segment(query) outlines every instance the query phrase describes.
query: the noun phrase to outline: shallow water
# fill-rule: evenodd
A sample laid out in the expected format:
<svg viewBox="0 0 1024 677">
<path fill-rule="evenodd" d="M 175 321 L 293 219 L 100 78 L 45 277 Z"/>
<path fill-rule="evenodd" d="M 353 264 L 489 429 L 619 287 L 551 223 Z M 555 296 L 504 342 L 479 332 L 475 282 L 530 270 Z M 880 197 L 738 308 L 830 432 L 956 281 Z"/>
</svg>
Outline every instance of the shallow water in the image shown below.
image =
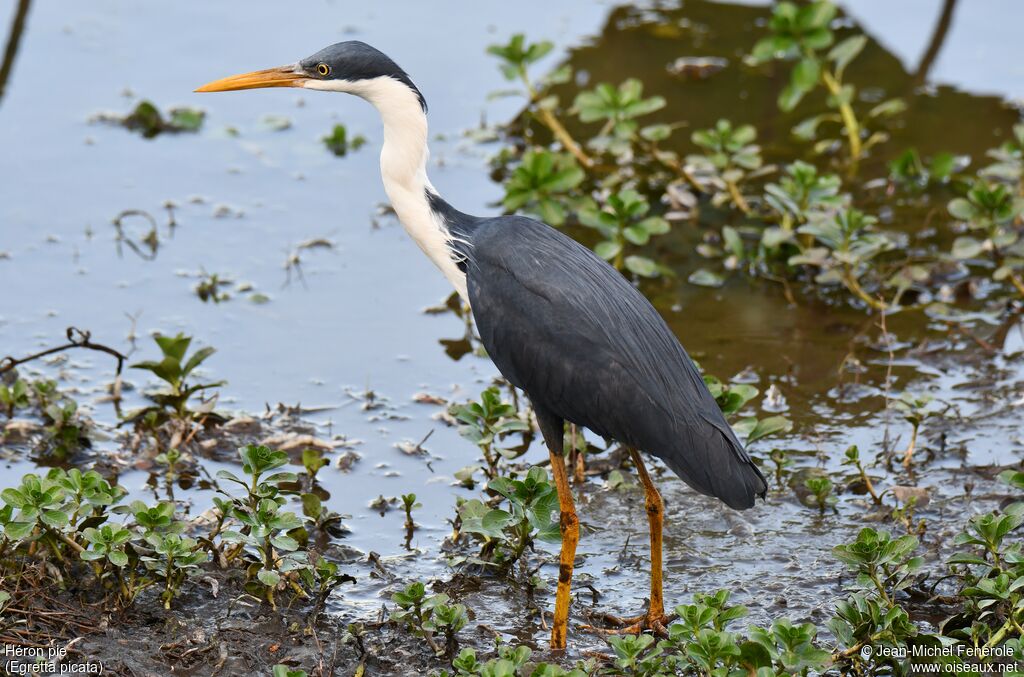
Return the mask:
<svg viewBox="0 0 1024 677">
<path fill-rule="evenodd" d="M 348 475 L 329 467 L 320 474 L 334 510 L 351 516 L 345 545 L 383 554 L 396 573 L 423 578 L 448 574 L 437 551 L 455 504 L 452 473 L 473 461 L 476 450 L 412 396 L 423 391 L 459 401 L 474 398 L 496 373 L 488 361 L 469 355 L 453 361 L 442 341 L 461 338 L 464 324 L 451 314 L 423 314 L 449 294 L 447 284 L 386 212 L 375 162 L 381 134 L 374 110 L 356 99 L 278 90 L 200 97 L 190 89 L 215 77 L 296 60 L 332 41 L 357 37 L 381 47 L 409 70 L 431 104 L 433 181 L 450 201 L 469 212 L 493 213 L 502 189 L 489 179 L 485 160 L 494 147 L 474 143 L 463 134 L 484 120 L 504 123 L 519 113 L 515 99 L 486 99 L 505 84 L 484 48 L 518 31 L 557 42 L 540 71 L 566 59 L 593 82 L 638 75 L 670 104 L 658 115 L 702 129 L 721 117 L 757 124 L 768 159 L 781 155 L 798 114 L 780 117 L 775 108 L 776 82 L 737 65 L 767 13 L 762 6 L 693 1 L 678 9 L 638 9 L 599 2 L 489 4 L 441 11 L 425 3 L 318 3 L 296 17 L 283 6 L 237 2 L 149 7 L 127 2 L 36 2 L 29 4 L 26 26 L 0 107 L 0 287 L 0 354 L 23 354 L 59 343 L 68 324 L 90 329 L 95 340 L 130 351 L 129 333 L 138 336 L 133 360 L 152 357 L 151 332 L 187 332 L 219 352 L 205 364 L 205 376 L 226 381 L 219 408 L 252 413 L 279 402 L 330 408 L 311 416 L 325 434 L 344 433 L 362 458 Z M 835 468 L 847 444 L 871 451 L 904 447 L 909 429 L 896 414 L 884 414 L 888 357 L 873 321 L 857 310 L 812 301 L 790 308 L 775 285 L 734 277 L 718 291 L 688 285 L 685 277 L 702 262 L 692 249 L 702 232 L 682 223 L 655 250 L 679 275 L 643 287 L 707 371 L 725 378 L 752 369 L 762 391 L 774 382 L 786 397 L 794 434 L 751 447 L 762 458 L 775 445 L 806 453 L 804 464 Z M 836 595 L 841 568 L 828 552 L 864 523 L 857 499 L 845 496 L 836 515 L 817 516 L 785 489 L 749 513 L 731 513 L 665 474 L 667 591 L 670 604 L 687 600 L 692 592 L 731 586 L 759 622 L 782 613 L 819 619 Z M 888 158 L 913 144 L 925 155 L 941 150 L 981 157 L 1020 116 L 1006 101 L 1024 94 L 1024 46 L 959 6 L 923 89 L 914 82 L 920 59 L 907 45 L 928 45 L 941 2 L 851 2 L 850 15 L 882 42 L 872 42 L 851 77 L 912 98 L 906 121 L 863 172 L 878 174 Z M 967 466 L 1018 464 L 1024 456 L 1019 422 L 1024 383 L 1022 327 L 1012 325 L 994 356 L 917 312 L 890 316 L 887 329 L 906 345 L 896 352 L 891 392 L 911 387 L 953 404 L 958 415 L 925 426 L 923 445 L 935 454 L 925 478 L 933 490 L 926 547 L 938 551 L 969 515 L 998 501 Z M 645 525 L 638 492 L 603 491 L 595 483 L 583 492 L 580 580 L 601 589 L 601 609 L 634 612 L 645 594 Z M 137 99 L 202 107 L 208 115 L 201 133 L 143 138 L 89 119 L 101 111 L 127 112 Z M 76 353 L 45 367 L 107 426 L 117 422 L 109 405 L 98 403 L 114 366 L 104 356 Z M 160 246 L 150 261 L 118 241 L 112 220 L 125 209 L 144 209 L 157 220 Z M 271 301 L 257 305 L 233 290 L 230 302 L 203 304 L 192 291 L 201 270 L 251 284 Z M 406 555 L 400 509 L 378 515 L 370 501 L 413 491 L 419 496 L 414 558 Z M 376 614 L 386 584 L 364 579 L 338 598 L 333 608 L 347 615 Z M 704 82 L 679 81 L 664 66 L 679 56 L 722 56 L 731 64 Z M 327 153 L 319 139 L 339 120 L 369 142 L 342 159 Z M 485 589 L 474 606 L 481 620 L 511 634 L 510 600 Z M 300 242 L 326 237 L 334 248 L 302 251 L 302 277 L 283 266 Z M 0 486 L 8 486 L 33 464 L 14 452 Z M 119 481 L 139 496 L 146 494 L 148 471 L 123 473 Z M 893 226 L 913 233 L 922 224 L 919 211 L 899 211 Z M 422 438 L 430 460 L 405 455 L 394 445 Z M 124 221 L 124 236 L 137 242 L 149 227 L 138 217 Z M 388 399 L 384 408 L 365 410 L 359 397 L 368 389 Z M 189 493 L 193 515 L 210 506 L 210 491 Z M 1005 1 L 985 10 L 1005 15 L 1024 10 Z M 859 374 L 840 369 L 851 354 L 865 369 Z M 276 132 L 266 117 L 287 117 L 291 128 Z M 174 202 L 175 228 L 166 227 L 165 201 Z M 142 371 L 126 375 L 140 389 L 148 383 Z M 538 462 L 547 456 L 537 444 L 526 458 Z M 964 483 L 980 485 L 973 498 L 965 498 Z M 230 464 L 206 461 L 210 474 Z"/>
</svg>

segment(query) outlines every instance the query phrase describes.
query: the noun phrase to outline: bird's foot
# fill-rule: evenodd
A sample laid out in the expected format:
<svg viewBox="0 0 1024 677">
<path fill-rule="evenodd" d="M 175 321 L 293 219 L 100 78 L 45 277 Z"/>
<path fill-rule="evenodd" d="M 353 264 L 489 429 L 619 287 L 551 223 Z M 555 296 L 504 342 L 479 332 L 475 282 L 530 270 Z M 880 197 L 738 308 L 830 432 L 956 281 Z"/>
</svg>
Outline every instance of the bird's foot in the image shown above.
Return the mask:
<svg viewBox="0 0 1024 677">
<path fill-rule="evenodd" d="M 598 615 L 602 625 L 581 625 L 582 630 L 602 635 L 609 635 L 638 634 L 649 632 L 663 638 L 668 636 L 667 625 L 678 617 L 673 614 L 666 615 L 663 611 L 655 611 L 649 610 L 645 614 L 631 617 L 620 617 L 607 613 L 603 613 Z"/>
</svg>

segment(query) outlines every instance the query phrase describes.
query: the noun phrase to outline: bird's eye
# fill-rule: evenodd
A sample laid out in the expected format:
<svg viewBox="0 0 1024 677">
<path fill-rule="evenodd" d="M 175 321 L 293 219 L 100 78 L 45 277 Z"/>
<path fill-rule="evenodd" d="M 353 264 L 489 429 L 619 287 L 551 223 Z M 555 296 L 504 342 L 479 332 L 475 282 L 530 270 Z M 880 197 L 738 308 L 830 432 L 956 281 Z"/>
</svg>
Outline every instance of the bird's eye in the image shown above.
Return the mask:
<svg viewBox="0 0 1024 677">
<path fill-rule="evenodd" d="M 317 72 L 322 76 L 326 76 L 330 74 L 330 68 L 326 63 L 321 63 L 317 65 Z"/>
</svg>

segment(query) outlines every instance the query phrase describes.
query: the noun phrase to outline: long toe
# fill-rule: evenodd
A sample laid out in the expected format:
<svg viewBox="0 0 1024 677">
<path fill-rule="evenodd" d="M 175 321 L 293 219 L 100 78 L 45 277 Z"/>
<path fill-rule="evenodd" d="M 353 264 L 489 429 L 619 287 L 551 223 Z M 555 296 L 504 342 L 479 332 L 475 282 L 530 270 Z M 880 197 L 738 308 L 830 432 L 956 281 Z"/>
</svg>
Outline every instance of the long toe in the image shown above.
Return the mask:
<svg viewBox="0 0 1024 677">
<path fill-rule="evenodd" d="M 603 626 L 591 625 L 580 626 L 582 630 L 596 634 L 607 635 L 639 634 L 649 632 L 663 638 L 668 636 L 667 626 L 677 617 L 673 614 L 669 615 L 663 614 L 652 614 L 648 612 L 639 616 L 627 617 L 620 617 L 607 613 L 599 614 Z"/>
</svg>

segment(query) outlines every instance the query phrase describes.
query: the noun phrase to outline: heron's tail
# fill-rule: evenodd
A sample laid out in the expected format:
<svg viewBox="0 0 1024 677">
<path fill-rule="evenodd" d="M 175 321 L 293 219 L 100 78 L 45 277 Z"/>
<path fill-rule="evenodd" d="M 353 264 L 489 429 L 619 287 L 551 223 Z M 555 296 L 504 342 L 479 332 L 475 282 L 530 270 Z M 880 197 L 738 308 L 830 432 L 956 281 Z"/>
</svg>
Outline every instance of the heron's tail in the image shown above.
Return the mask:
<svg viewBox="0 0 1024 677">
<path fill-rule="evenodd" d="M 677 442 L 669 453 L 661 454 L 656 452 L 677 475 L 698 492 L 718 498 L 731 508 L 742 510 L 753 507 L 756 497 L 765 498 L 768 486 L 764 475 L 747 453 L 727 423 L 702 416 L 702 426 L 687 426 L 682 446 Z"/>
</svg>

